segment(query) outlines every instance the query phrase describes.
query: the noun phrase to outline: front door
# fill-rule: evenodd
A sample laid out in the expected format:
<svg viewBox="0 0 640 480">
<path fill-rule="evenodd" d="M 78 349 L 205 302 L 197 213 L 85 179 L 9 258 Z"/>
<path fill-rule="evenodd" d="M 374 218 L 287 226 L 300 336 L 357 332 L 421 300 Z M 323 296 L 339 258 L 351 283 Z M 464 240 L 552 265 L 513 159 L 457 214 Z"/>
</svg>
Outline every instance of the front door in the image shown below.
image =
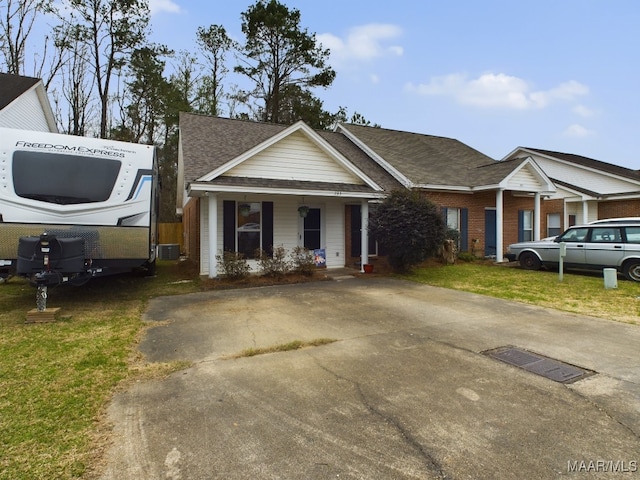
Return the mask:
<svg viewBox="0 0 640 480">
<path fill-rule="evenodd" d="M 485 212 L 485 251 L 484 255 L 487 257 L 496 256 L 497 250 L 496 246 L 497 242 L 496 227 L 496 210 L 492 209 L 486 209 Z"/>
</svg>

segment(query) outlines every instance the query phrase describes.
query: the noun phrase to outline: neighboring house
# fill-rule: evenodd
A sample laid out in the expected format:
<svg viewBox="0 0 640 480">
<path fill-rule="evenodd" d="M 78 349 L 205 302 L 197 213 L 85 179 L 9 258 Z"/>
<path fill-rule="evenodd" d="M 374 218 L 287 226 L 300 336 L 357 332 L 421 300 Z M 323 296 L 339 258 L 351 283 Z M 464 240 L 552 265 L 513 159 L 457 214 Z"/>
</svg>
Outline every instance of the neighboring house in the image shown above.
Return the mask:
<svg viewBox="0 0 640 480">
<path fill-rule="evenodd" d="M 556 235 L 572 225 L 586 223 L 599 219 L 618 217 L 640 217 L 640 172 L 608 163 L 577 155 L 530 148 L 519 147 L 506 156 L 504 161 L 511 161 L 515 159 L 530 158 L 540 167 L 556 186 L 556 192 L 548 197 L 542 204 L 538 215 L 534 213 L 533 206 L 520 211 L 520 227 L 524 225 L 534 231 L 541 232 L 544 237 Z M 519 228 L 518 241 L 539 239 L 540 235 L 529 236 Z"/>
<path fill-rule="evenodd" d="M 539 213 L 541 198 L 556 195 L 556 187 L 533 159 L 528 157 L 498 162 L 454 139 L 369 127 L 341 124 L 333 132 L 313 130 L 302 122 L 289 126 L 235 120 L 182 113 L 180 119 L 180 135 L 178 169 L 178 208 L 183 217 L 186 254 L 199 262 L 201 276 L 216 277 L 219 271 L 216 256 L 225 251 L 241 252 L 251 259 L 255 248 L 269 249 L 281 245 L 289 250 L 297 246 L 324 251 L 327 268 L 367 264 L 377 253 L 375 244 L 367 235 L 368 212 L 391 191 L 397 188 L 417 189 L 441 207 L 449 227 L 457 229 L 461 234 L 460 249 L 502 260 L 505 239 L 516 241 L 519 211 L 533 207 Z"/>
<path fill-rule="evenodd" d="M 36 78 L 0 73 L 0 127 L 42 131 L 57 133 L 58 131 L 52 109 L 42 81 Z"/>
</svg>

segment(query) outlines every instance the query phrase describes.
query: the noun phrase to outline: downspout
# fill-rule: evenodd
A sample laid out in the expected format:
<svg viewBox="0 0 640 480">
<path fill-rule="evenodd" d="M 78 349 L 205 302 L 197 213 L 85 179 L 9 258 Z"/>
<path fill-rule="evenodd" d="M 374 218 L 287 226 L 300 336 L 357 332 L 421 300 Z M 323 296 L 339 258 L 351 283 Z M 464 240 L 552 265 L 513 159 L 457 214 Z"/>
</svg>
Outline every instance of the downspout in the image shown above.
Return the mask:
<svg viewBox="0 0 640 480">
<path fill-rule="evenodd" d="M 498 189 L 496 193 L 496 262 L 503 262 L 504 259 L 503 254 L 503 189 Z"/>
<path fill-rule="evenodd" d="M 369 260 L 368 243 L 368 227 L 369 209 L 368 200 L 364 199 L 361 203 L 361 267 L 360 271 L 364 273 L 364 265 L 368 264 Z"/>
</svg>

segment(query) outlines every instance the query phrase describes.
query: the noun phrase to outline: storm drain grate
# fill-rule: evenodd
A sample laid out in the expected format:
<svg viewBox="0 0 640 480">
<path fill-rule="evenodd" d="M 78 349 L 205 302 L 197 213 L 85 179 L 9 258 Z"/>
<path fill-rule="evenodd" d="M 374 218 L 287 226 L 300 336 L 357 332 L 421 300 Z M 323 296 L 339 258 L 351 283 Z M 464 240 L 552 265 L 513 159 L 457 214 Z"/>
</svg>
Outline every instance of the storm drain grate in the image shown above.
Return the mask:
<svg viewBox="0 0 640 480">
<path fill-rule="evenodd" d="M 594 372 L 571 365 L 514 347 L 502 347 L 482 353 L 501 361 L 510 364 L 560 383 L 569 383 L 590 375 Z"/>
</svg>

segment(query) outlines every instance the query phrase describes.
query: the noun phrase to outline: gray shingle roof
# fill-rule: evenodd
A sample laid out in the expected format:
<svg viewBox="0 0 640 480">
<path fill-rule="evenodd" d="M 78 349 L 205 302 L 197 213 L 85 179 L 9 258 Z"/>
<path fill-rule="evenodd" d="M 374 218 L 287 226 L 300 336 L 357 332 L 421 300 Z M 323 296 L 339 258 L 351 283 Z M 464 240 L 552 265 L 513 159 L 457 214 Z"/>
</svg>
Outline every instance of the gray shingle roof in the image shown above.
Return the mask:
<svg viewBox="0 0 640 480">
<path fill-rule="evenodd" d="M 0 73 L 0 110 L 2 110 L 22 94 L 38 83 L 39 79 L 3 73 Z"/>
<path fill-rule="evenodd" d="M 455 139 L 358 125 L 347 124 L 342 126 L 405 176 L 415 185 L 432 185 L 475 186 L 495 182 L 498 172 L 504 170 L 504 165 Z"/>
<path fill-rule="evenodd" d="M 519 159 L 499 162 L 454 139 L 357 125 L 341 125 L 344 129 L 406 177 L 415 185 L 424 185 L 462 187 L 492 186 L 499 183 L 525 160 Z M 184 164 L 184 180 L 189 183 L 220 167 L 285 130 L 288 126 L 206 116 L 189 113 L 181 113 L 180 118 L 181 141 Z M 335 132 L 315 131 L 318 135 L 386 191 L 402 187 L 401 183 L 347 136 L 341 129 Z M 233 180 L 218 178 L 211 184 L 229 185 L 242 186 L 242 179 Z M 276 186 L 271 179 L 259 179 L 261 186 Z M 304 182 L 299 182 L 294 185 L 300 188 L 312 187 Z M 246 187 L 254 186 L 256 180 L 246 180 Z"/>
<path fill-rule="evenodd" d="M 216 169 L 286 129 L 289 126 L 230 119 L 185 113 L 180 114 L 180 127 L 184 166 L 184 178 L 186 182 L 191 182 Z M 319 131 L 317 133 L 327 142 L 385 190 L 397 188 L 401 185 L 375 162 L 343 135 L 335 132 Z M 300 188 L 305 188 L 301 183 Z"/>
</svg>

